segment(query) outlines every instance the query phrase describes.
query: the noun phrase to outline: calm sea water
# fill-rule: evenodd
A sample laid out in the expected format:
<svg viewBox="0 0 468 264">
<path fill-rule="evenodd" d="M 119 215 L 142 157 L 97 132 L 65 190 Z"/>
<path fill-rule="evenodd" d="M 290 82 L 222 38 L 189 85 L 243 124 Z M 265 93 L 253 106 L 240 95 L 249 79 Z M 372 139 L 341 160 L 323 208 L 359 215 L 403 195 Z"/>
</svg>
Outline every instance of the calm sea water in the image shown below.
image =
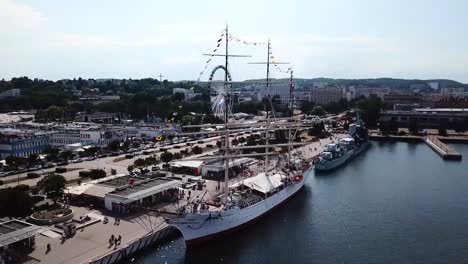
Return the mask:
<svg viewBox="0 0 468 264">
<path fill-rule="evenodd" d="M 268 263 L 468 263 L 468 160 L 468 145 L 451 145 L 464 155 L 464 161 L 444 161 L 424 144 L 394 143 L 373 142 L 372 148 L 344 167 L 326 175 L 311 175 L 305 189 L 283 206 L 259 222 L 236 234 L 207 244 L 199 248 L 187 251 L 181 237 L 157 249 L 150 250 L 138 258 L 138 263 L 244 263 L 249 264 Z"/>
</svg>

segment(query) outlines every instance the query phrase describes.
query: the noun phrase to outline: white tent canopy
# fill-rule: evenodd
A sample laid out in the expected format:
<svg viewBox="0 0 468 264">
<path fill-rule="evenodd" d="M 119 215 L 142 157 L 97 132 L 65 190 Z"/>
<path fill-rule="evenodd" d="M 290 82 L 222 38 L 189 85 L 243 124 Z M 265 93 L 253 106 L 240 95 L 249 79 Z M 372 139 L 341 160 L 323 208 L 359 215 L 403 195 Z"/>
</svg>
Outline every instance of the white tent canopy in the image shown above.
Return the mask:
<svg viewBox="0 0 468 264">
<path fill-rule="evenodd" d="M 265 175 L 265 173 L 259 173 L 257 176 L 251 177 L 234 184 L 229 187 L 234 188 L 243 185 L 263 193 L 267 193 L 283 185 L 282 178 L 283 180 L 284 176 L 278 173 L 268 176 Z"/>
</svg>

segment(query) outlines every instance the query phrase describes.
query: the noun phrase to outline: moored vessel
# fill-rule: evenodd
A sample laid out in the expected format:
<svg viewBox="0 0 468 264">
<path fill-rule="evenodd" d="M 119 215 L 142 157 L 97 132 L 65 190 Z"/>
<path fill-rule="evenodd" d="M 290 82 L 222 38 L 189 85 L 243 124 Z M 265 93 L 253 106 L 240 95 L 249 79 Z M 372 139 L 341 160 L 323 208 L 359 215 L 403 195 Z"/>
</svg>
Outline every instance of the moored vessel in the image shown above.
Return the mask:
<svg viewBox="0 0 468 264">
<path fill-rule="evenodd" d="M 177 217 L 167 220 L 168 224 L 180 230 L 188 246 L 196 244 L 228 234 L 255 222 L 289 199 L 303 187 L 311 171 L 302 157 L 295 157 L 295 162 L 291 164 L 291 147 L 305 145 L 306 143 L 292 143 L 292 139 L 297 137 L 291 135 L 291 131 L 296 131 L 299 124 L 293 117 L 282 120 L 270 117 L 274 113 L 269 88 L 270 41 L 268 41 L 268 61 L 256 64 L 266 64 L 267 70 L 266 92 L 267 96 L 266 104 L 266 120 L 257 124 L 249 124 L 249 127 L 232 123 L 228 117 L 230 110 L 230 95 L 228 90 L 230 81 L 226 71 L 224 83 L 224 89 L 220 88 L 216 89 L 217 94 L 212 97 L 212 109 L 214 114 L 224 119 L 224 124 L 216 125 L 219 130 L 215 132 L 223 135 L 223 145 L 219 155 L 207 158 L 225 160 L 223 193 L 216 196 L 218 202 L 214 204 L 202 199 L 196 199 L 179 208 Z M 263 172 L 257 167 L 253 177 L 249 172 L 249 177 L 236 182 L 229 182 L 229 164 L 230 160 L 238 157 L 259 157 L 264 165 Z M 253 146 L 245 145 L 230 148 L 230 135 L 244 131 L 254 131 L 264 137 L 261 144 Z M 270 137 L 280 131 L 287 133 L 288 143 L 282 143 L 270 144 Z M 226 41 L 226 54 L 216 56 L 225 56 L 225 69 L 228 69 L 228 57 L 241 55 L 228 55 L 228 31 L 227 26 L 225 31 Z M 290 98 L 294 87 L 291 70 L 291 87 Z M 244 150 L 254 150 L 254 153 L 238 153 Z M 242 176 L 247 176 L 244 172 Z M 278 152 L 274 150 L 282 150 Z"/>
</svg>

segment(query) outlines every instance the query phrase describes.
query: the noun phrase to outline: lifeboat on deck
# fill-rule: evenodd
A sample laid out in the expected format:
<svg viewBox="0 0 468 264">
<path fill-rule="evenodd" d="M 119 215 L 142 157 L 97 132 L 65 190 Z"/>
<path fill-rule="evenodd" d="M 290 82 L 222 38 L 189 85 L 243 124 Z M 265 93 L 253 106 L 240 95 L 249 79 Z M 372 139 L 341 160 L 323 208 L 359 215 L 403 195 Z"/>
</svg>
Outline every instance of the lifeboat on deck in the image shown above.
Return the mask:
<svg viewBox="0 0 468 264">
<path fill-rule="evenodd" d="M 292 182 L 299 182 L 303 180 L 304 179 L 303 175 L 297 175 L 293 177 L 292 178 Z"/>
</svg>

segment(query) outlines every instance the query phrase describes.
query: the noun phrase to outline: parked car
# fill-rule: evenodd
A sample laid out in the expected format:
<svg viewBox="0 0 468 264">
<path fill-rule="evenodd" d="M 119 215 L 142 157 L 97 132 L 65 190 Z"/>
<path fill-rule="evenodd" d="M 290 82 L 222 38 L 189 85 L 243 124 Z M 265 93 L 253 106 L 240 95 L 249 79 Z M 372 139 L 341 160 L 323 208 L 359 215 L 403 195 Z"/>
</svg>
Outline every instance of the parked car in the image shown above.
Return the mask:
<svg viewBox="0 0 468 264">
<path fill-rule="evenodd" d="M 91 161 L 96 159 L 96 157 L 92 156 L 88 157 L 87 156 L 86 161 Z"/>
<path fill-rule="evenodd" d="M 6 172 L 0 172 L 0 179 L 1 177 L 5 177 L 9 174 Z"/>
<path fill-rule="evenodd" d="M 50 168 L 51 168 L 55 166 L 51 163 L 44 163 L 42 166 L 43 169 Z"/>
<path fill-rule="evenodd" d="M 75 163 L 80 163 L 84 161 L 80 158 L 73 160 L 70 162 Z"/>
<path fill-rule="evenodd" d="M 151 171 L 158 171 L 161 169 L 159 167 L 155 166 L 154 165 L 151 169 Z"/>
</svg>

